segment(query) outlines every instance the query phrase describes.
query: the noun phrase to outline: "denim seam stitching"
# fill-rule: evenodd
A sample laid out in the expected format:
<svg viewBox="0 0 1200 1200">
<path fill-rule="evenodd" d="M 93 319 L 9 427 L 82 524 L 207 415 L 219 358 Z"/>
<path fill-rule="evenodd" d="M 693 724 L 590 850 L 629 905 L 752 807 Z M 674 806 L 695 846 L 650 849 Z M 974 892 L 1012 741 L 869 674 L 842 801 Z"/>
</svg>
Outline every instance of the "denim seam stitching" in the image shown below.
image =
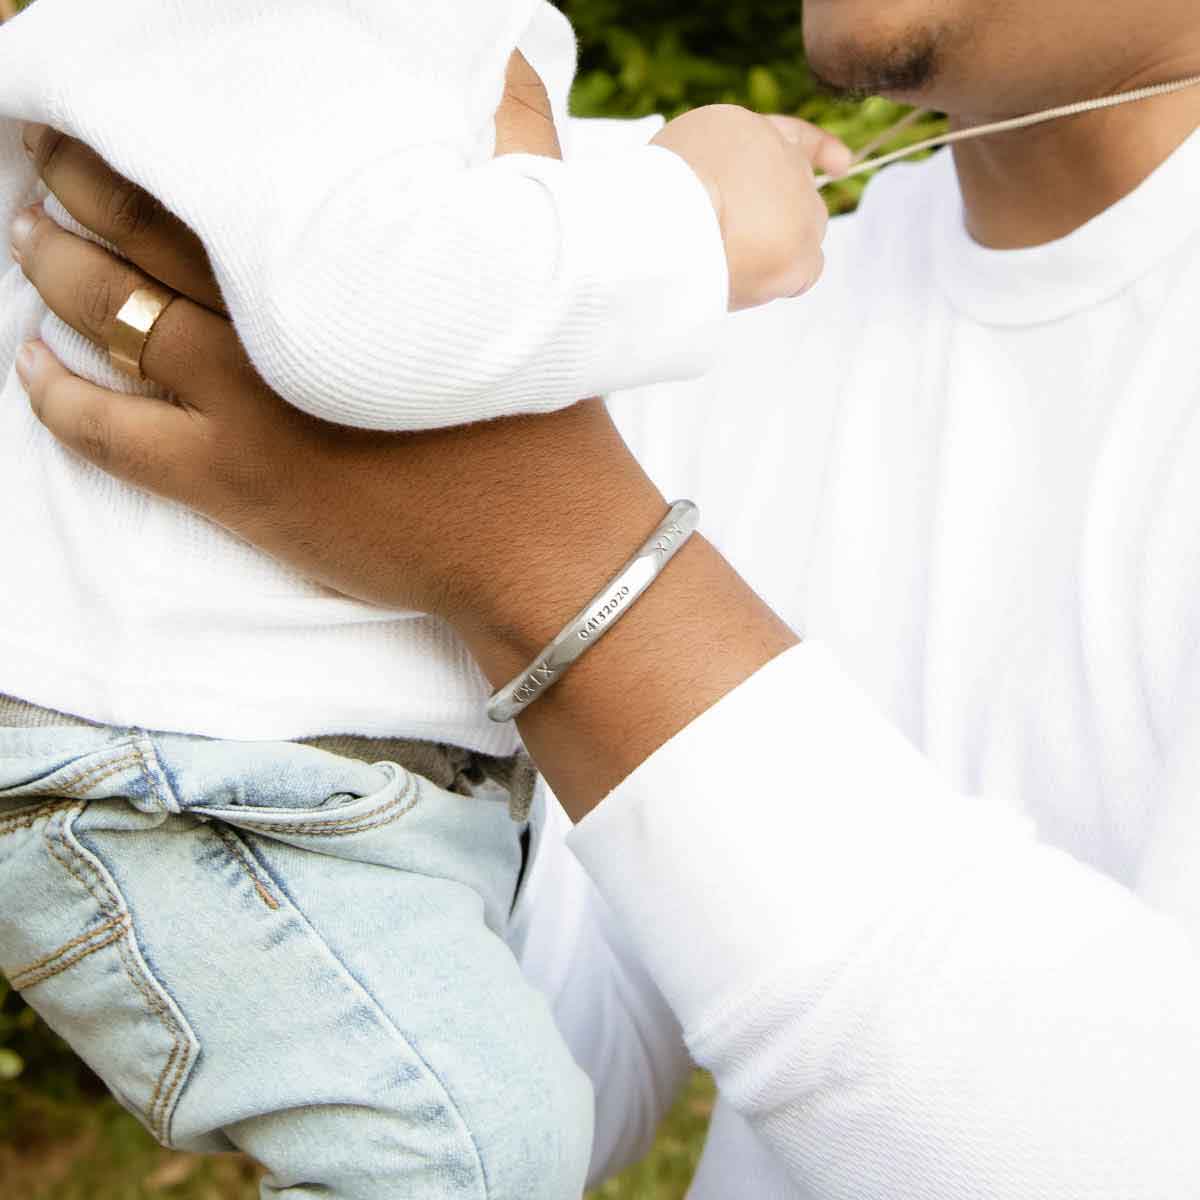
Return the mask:
<svg viewBox="0 0 1200 1200">
<path fill-rule="evenodd" d="M 123 921 L 123 917 L 113 918 L 65 943 L 51 953 L 18 968 L 13 974 L 18 975 L 23 975 L 39 969 L 78 946 L 105 932 Z"/>
<path fill-rule="evenodd" d="M 482 1188 L 481 1200 L 489 1200 L 492 1194 L 485 1165 L 477 1141 L 454 1096 L 414 1039 L 398 1026 L 374 992 L 362 981 L 341 957 L 330 942 L 314 925 L 305 911 L 288 892 L 282 881 L 275 878 L 268 864 L 264 863 L 260 868 L 273 881 L 294 912 L 304 924 L 308 932 L 327 952 L 347 979 L 368 999 L 381 1020 L 418 1061 L 437 1086 L 457 1121 L 474 1155 Z"/>
<path fill-rule="evenodd" d="M 172 1049 L 159 1076 L 152 1094 L 147 1115 L 160 1141 L 167 1141 L 168 1103 L 176 1087 L 187 1056 L 179 1057 L 186 1044 L 183 1033 L 173 1016 L 147 983 L 136 963 L 131 958 L 128 942 L 123 938 L 117 945 L 125 971 L 151 1012 L 163 1024 L 172 1040 Z M 98 885 L 113 906 L 125 908 L 121 898 L 113 895 L 90 862 L 67 843 L 64 835 L 61 842 L 96 879 Z M 134 936 L 131 922 L 128 936 Z M 76 815 L 83 810 L 81 806 L 76 811 Z"/>
<path fill-rule="evenodd" d="M 482 1185 L 482 1200 L 488 1200 L 492 1193 L 486 1166 L 475 1135 L 448 1086 L 413 1039 L 398 1029 L 397 1030 L 436 1082 L 452 1108 L 462 1127 L 474 1153 Z"/>
<path fill-rule="evenodd" d="M 268 822 L 238 822 L 239 825 L 252 826 L 260 831 L 269 832 L 277 830 L 285 830 L 291 832 L 334 833 L 346 830 L 357 832 L 358 827 L 384 817 L 390 822 L 411 809 L 419 797 L 411 795 L 417 789 L 417 776 L 409 775 L 401 789 L 395 796 L 372 809 L 351 817 L 334 818 L 318 821 L 282 821 L 278 823 Z M 406 801 L 410 802 L 399 813 L 392 813 L 393 809 L 405 805 Z"/>
<path fill-rule="evenodd" d="M 31 810 L 27 810 L 8 818 L 0 819 L 0 837 L 23 828 L 30 828 L 43 818 L 50 816 L 71 804 L 71 801 L 60 801 L 41 805 Z"/>
<path fill-rule="evenodd" d="M 158 1077 L 146 1115 L 153 1132 L 164 1143 L 168 1141 L 168 1105 L 179 1085 L 187 1059 L 186 1052 L 180 1058 L 180 1052 L 186 1048 L 186 1040 L 178 1023 L 159 997 L 155 996 L 130 959 L 128 939 L 134 935 L 131 923 L 125 934 L 115 942 L 124 970 L 150 1011 L 164 1026 L 172 1040 L 172 1049 Z M 104 911 L 128 915 L 123 902 L 111 892 L 90 862 L 67 842 L 65 834 L 66 818 L 71 815 L 77 816 L 84 811 L 84 805 L 74 805 L 64 812 L 59 823 L 63 828 L 57 836 L 60 846 L 96 880 L 94 885 L 83 878 L 72 864 L 55 849 L 51 834 L 51 823 L 47 824 L 44 835 L 50 853 L 96 900 Z"/>
<path fill-rule="evenodd" d="M 128 755 L 115 761 L 109 760 L 92 766 L 64 779 L 49 781 L 23 790 L 31 796 L 53 794 L 72 789 L 89 791 L 111 778 L 119 772 L 137 764 L 137 753 Z"/>
<path fill-rule="evenodd" d="M 279 901 L 275 898 L 265 883 L 243 844 L 234 831 L 228 827 L 214 822 L 212 826 L 212 832 L 226 847 L 231 856 L 237 861 L 254 886 L 256 892 L 266 905 L 273 911 L 278 911 L 280 907 Z"/>
<path fill-rule="evenodd" d="M 410 812 L 420 800 L 421 792 L 417 778 L 410 775 L 409 780 L 395 797 L 371 811 L 354 817 L 320 822 L 257 822 L 250 820 L 231 820 L 227 817 L 221 818 L 236 826 L 267 834 L 288 833 L 301 833 L 316 836 L 339 836 L 362 832 L 389 824 Z"/>
<path fill-rule="evenodd" d="M 87 957 L 108 946 L 126 935 L 129 930 L 128 924 L 121 924 L 100 941 L 84 947 L 61 962 L 53 963 L 47 967 L 28 976 L 16 974 L 10 976 L 9 981 L 14 990 L 25 991 L 42 982 L 66 971 Z"/>
<path fill-rule="evenodd" d="M 130 754 L 124 758 L 109 763 L 105 769 L 95 771 L 69 783 L 69 785 L 83 792 L 91 792 L 102 783 L 106 782 L 123 771 L 137 764 L 137 754 Z M 65 786 L 59 783 L 58 787 Z"/>
<path fill-rule="evenodd" d="M 63 779 L 49 780 L 24 790 L 31 795 L 53 794 L 63 789 L 81 786 L 92 787 L 94 779 L 113 767 L 120 769 L 133 764 L 134 760 L 133 755 L 128 755 L 115 761 L 107 757 L 102 761 L 80 769 Z"/>
</svg>

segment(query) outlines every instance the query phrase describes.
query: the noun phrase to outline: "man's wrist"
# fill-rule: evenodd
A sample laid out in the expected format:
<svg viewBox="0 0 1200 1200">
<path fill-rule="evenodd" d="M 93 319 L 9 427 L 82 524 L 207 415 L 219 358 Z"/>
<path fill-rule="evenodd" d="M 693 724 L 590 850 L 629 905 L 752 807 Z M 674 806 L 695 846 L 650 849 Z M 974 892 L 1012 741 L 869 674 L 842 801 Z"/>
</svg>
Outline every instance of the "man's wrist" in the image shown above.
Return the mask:
<svg viewBox="0 0 1200 1200">
<path fill-rule="evenodd" d="M 691 539 L 620 622 L 518 718 L 523 739 L 569 814 L 578 820 L 672 736 L 772 659 L 797 642 L 796 637 L 754 593 L 702 535 Z M 490 620 L 460 623 L 460 633 L 494 685 L 499 686 L 522 670 L 655 525 L 667 508 L 656 496 L 648 503 L 620 507 L 621 519 L 592 540 L 584 555 L 573 553 L 571 539 L 551 536 L 545 553 L 559 570 L 535 575 L 538 581 L 490 608 Z"/>
<path fill-rule="evenodd" d="M 499 723 L 513 720 L 559 681 L 565 672 L 615 628 L 633 608 L 695 532 L 699 522 L 699 508 L 687 499 L 673 502 L 666 514 L 615 574 L 608 577 L 602 589 L 594 594 L 583 607 L 577 608 L 569 621 L 537 654 L 521 672 L 493 694 L 487 708 L 488 718 Z"/>
<path fill-rule="evenodd" d="M 519 674 L 660 523 L 669 506 L 622 441 L 603 405 L 593 401 L 558 414 L 489 430 L 489 448 L 501 462 L 526 464 L 520 478 L 501 480 L 455 556 L 453 601 L 444 612 L 495 687 Z M 578 820 L 665 741 L 798 639 L 703 537 L 695 535 L 615 627 L 520 716 L 519 727 L 528 748 L 569 813 Z M 475 468 L 494 478 L 484 459 Z"/>
<path fill-rule="evenodd" d="M 509 543 L 501 565 L 473 586 L 469 598 L 451 620 L 494 686 L 500 686 L 525 668 L 623 562 L 661 518 L 667 506 L 654 488 L 646 487 L 607 506 L 581 505 L 532 523 L 536 532 Z"/>
<path fill-rule="evenodd" d="M 667 503 L 628 450 L 601 401 L 590 401 L 552 416 L 523 419 L 510 424 L 520 470 L 515 478 L 497 483 L 467 545 L 460 547 L 455 582 L 444 615 L 468 644 L 493 684 L 504 682 L 525 666 L 631 553 L 665 513 Z"/>
<path fill-rule="evenodd" d="M 697 534 L 687 543 L 617 626 L 518 719 L 523 738 L 572 818 L 576 821 L 671 738 L 773 658 L 796 643 L 796 637 L 754 593 L 707 540 Z"/>
</svg>

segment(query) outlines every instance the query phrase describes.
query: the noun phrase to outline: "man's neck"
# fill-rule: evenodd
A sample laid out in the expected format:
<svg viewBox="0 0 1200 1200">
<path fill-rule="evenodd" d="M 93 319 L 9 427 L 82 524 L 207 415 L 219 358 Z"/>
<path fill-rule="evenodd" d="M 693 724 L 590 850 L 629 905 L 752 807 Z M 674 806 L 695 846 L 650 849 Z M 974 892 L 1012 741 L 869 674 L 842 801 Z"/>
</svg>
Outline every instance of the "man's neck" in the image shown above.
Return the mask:
<svg viewBox="0 0 1200 1200">
<path fill-rule="evenodd" d="M 1012 249 L 1043 244 L 1068 235 L 1133 191 L 1200 126 L 1200 91 L 1200 87 L 1175 94 L 1089 114 L 1017 132 L 960 144 L 954 154 L 964 199 L 967 230 L 978 243 L 996 249 Z M 1152 75 L 1143 73 L 1126 81 L 1114 90 L 1123 91 L 1200 74 L 1200 55 L 1190 61 L 1178 61 Z M 977 124 L 977 118 L 959 120 L 962 125 Z"/>
</svg>

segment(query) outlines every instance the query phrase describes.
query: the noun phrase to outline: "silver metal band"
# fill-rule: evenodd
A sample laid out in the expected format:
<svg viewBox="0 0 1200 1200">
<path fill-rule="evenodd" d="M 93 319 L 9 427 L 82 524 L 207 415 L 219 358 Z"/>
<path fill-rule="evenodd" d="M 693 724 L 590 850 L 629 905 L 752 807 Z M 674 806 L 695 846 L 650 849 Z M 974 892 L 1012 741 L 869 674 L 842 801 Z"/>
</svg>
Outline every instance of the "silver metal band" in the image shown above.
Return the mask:
<svg viewBox="0 0 1200 1200">
<path fill-rule="evenodd" d="M 558 636 L 546 646 L 531 666 L 490 698 L 486 712 L 491 720 L 502 723 L 513 719 L 558 681 L 570 666 L 611 629 L 647 589 L 699 526 L 699 509 L 690 500 L 674 502 L 664 520 L 603 590 L 577 614 Z"/>
</svg>

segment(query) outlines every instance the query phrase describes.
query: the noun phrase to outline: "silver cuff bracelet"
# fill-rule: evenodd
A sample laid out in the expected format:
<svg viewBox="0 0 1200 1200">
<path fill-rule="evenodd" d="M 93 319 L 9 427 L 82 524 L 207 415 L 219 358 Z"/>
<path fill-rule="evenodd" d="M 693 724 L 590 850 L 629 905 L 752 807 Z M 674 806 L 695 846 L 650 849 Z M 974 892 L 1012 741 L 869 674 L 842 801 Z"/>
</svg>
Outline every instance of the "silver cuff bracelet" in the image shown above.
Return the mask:
<svg viewBox="0 0 1200 1200">
<path fill-rule="evenodd" d="M 674 502 L 663 521 L 613 579 L 545 648 L 529 668 L 495 693 L 488 702 L 487 715 L 493 722 L 511 721 L 562 677 L 568 668 L 611 629 L 647 589 L 699 526 L 699 509 L 690 500 Z"/>
</svg>

